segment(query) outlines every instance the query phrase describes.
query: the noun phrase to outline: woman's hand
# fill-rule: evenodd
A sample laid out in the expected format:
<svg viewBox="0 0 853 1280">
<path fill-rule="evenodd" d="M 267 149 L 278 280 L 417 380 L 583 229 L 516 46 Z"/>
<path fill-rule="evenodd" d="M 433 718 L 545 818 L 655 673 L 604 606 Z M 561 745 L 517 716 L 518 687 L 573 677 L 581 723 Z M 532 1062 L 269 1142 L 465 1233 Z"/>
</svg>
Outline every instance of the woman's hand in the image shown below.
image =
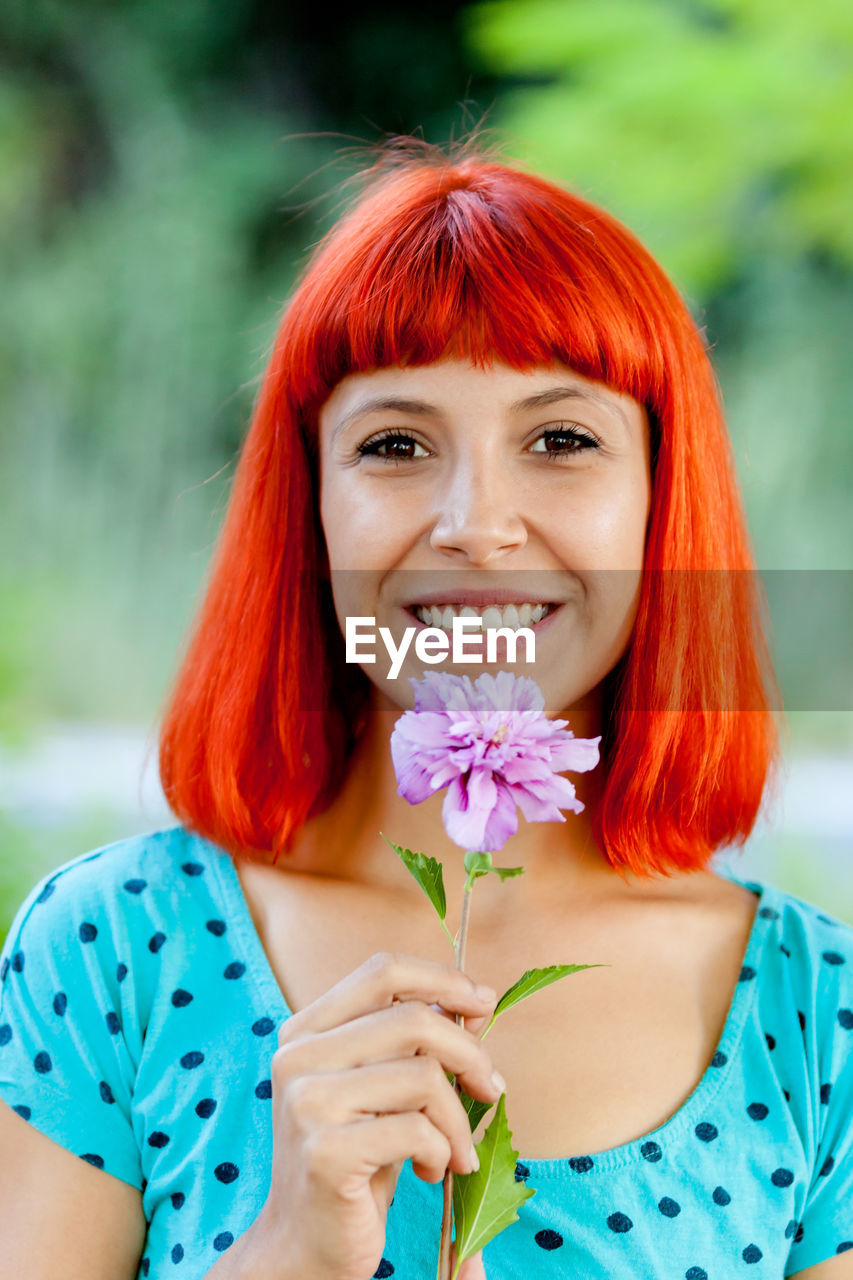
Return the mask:
<svg viewBox="0 0 853 1280">
<path fill-rule="evenodd" d="M 469 1173 L 474 1166 L 469 1120 L 445 1072 L 453 1072 L 470 1096 L 492 1103 L 499 1098 L 504 1082 L 492 1083 L 492 1059 L 476 1037 L 490 1018 L 498 996 L 490 990 L 483 996 L 469 977 L 452 967 L 397 953 L 378 953 L 281 1026 L 272 1066 L 274 1145 L 270 1194 L 251 1231 L 252 1253 L 271 1280 L 299 1274 L 317 1280 L 370 1280 L 382 1259 L 387 1213 L 403 1161 L 411 1157 L 414 1173 L 427 1182 L 439 1183 L 449 1165 L 457 1173 Z M 459 1280 L 482 1280 L 480 1255 L 463 1263 Z M 467 1020 L 464 1028 L 454 1021 L 457 1013 Z"/>
</svg>

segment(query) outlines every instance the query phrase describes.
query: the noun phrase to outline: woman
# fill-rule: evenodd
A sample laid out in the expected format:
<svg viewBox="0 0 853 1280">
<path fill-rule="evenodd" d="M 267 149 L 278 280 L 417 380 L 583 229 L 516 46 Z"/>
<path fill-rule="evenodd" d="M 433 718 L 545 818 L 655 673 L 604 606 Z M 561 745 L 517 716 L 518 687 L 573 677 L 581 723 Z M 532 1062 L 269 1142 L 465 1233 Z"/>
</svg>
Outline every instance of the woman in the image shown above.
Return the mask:
<svg viewBox="0 0 853 1280">
<path fill-rule="evenodd" d="M 316 252 L 282 321 L 243 454 L 209 588 L 162 726 L 160 775 L 180 825 L 78 858 L 35 887 L 6 943 L 0 1016 L 0 1133 L 9 1153 L 0 1167 L 5 1276 L 335 1278 L 434 1275 L 443 1173 L 473 1168 L 469 1123 L 444 1072 L 489 1104 L 505 1090 L 518 1168 L 537 1193 L 462 1275 L 718 1278 L 755 1264 L 758 1275 L 853 1278 L 853 1066 L 853 929 L 780 891 L 712 870 L 712 852 L 750 834 L 775 751 L 768 674 L 747 541 L 711 367 L 688 313 L 657 264 L 612 217 L 541 179 L 487 160 L 413 152 L 385 167 Z M 509 625 L 533 624 L 535 663 L 514 668 L 538 680 L 550 716 L 565 714 L 576 736 L 602 736 L 602 767 L 577 782 L 586 809 L 565 824 L 523 824 L 504 859 L 526 873 L 508 885 L 478 881 L 468 941 L 468 973 L 458 973 L 428 906 L 380 832 L 444 862 L 450 930 L 457 928 L 463 863 L 442 829 L 440 794 L 413 809 L 399 796 L 388 749 L 392 726 L 413 699 L 411 650 L 394 679 L 377 647 L 346 662 L 347 619 L 373 619 L 399 642 L 406 627 L 450 626 L 463 607 Z M 479 1042 L 498 994 L 530 966 L 559 962 L 599 964 L 512 1010 Z"/>
</svg>

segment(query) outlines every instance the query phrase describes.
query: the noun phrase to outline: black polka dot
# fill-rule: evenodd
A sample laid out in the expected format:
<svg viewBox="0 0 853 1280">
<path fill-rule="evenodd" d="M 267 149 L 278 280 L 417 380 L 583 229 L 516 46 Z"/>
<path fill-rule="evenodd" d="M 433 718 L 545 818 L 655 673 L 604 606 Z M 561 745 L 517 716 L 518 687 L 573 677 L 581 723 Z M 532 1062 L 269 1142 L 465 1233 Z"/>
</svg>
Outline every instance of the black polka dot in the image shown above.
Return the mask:
<svg viewBox="0 0 853 1280">
<path fill-rule="evenodd" d="M 53 1005 L 54 1012 L 59 1016 L 64 1016 L 67 1008 L 67 994 L 61 991 L 54 996 Z"/>
<path fill-rule="evenodd" d="M 166 1147 L 170 1140 L 170 1136 L 161 1131 L 153 1131 L 148 1138 L 148 1145 L 156 1149 L 161 1149 Z"/>
<path fill-rule="evenodd" d="M 712 1197 L 715 1203 L 720 1206 L 727 1206 L 731 1201 L 731 1195 L 721 1186 L 717 1186 L 712 1193 Z"/>
<path fill-rule="evenodd" d="M 79 927 L 79 938 L 82 943 L 92 943 L 97 937 L 98 929 L 92 922 L 83 922 Z"/>
<path fill-rule="evenodd" d="M 783 1094 L 786 1100 L 786 1102 L 790 1102 L 790 1096 L 791 1096 L 789 1091 L 785 1089 L 783 1089 Z"/>
<path fill-rule="evenodd" d="M 763 907 L 759 909 L 758 915 L 762 918 L 774 920 L 779 918 L 779 913 L 776 909 L 769 907 Z"/>
<path fill-rule="evenodd" d="M 762 1252 L 755 1244 L 751 1243 L 742 1251 L 742 1256 L 745 1262 L 750 1263 L 757 1263 L 763 1256 Z"/>
<path fill-rule="evenodd" d="M 515 1182 L 522 1182 L 530 1176 L 530 1172 L 529 1167 L 522 1163 L 517 1161 L 515 1167 Z"/>
<path fill-rule="evenodd" d="M 100 1155 L 92 1153 L 83 1153 L 80 1158 L 98 1169 L 104 1169 L 104 1160 Z"/>
<path fill-rule="evenodd" d="M 13 1107 L 13 1110 L 25 1120 L 29 1121 L 31 1116 L 31 1110 L 28 1106 L 21 1104 Z"/>
<path fill-rule="evenodd" d="M 793 1219 L 787 1223 L 784 1234 L 786 1239 L 790 1239 L 795 1234 L 798 1225 L 797 1220 Z"/>
<path fill-rule="evenodd" d="M 185 1195 L 181 1192 L 173 1192 L 170 1197 L 172 1206 L 175 1210 L 180 1210 L 183 1206 L 185 1202 Z"/>
<path fill-rule="evenodd" d="M 593 1168 L 593 1162 L 591 1158 L 587 1156 L 570 1158 L 568 1163 L 572 1170 L 577 1173 L 585 1173 Z"/>
<path fill-rule="evenodd" d="M 555 1231 L 550 1229 L 544 1229 L 537 1232 L 534 1238 L 537 1245 L 541 1248 L 547 1251 L 552 1251 L 561 1247 L 564 1242 L 562 1235 Z"/>
<path fill-rule="evenodd" d="M 648 1141 L 643 1143 L 641 1150 L 641 1154 L 644 1159 L 651 1163 L 658 1162 L 662 1157 L 662 1150 L 658 1143 L 654 1141 Z"/>
<path fill-rule="evenodd" d="M 226 980 L 233 980 L 238 979 L 244 975 L 246 966 L 242 963 L 238 961 L 233 961 L 225 969 L 223 975 Z"/>
<path fill-rule="evenodd" d="M 19 974 L 23 972 L 25 965 L 25 956 L 24 952 L 20 950 L 13 955 L 11 965 L 13 971 Z"/>
<path fill-rule="evenodd" d="M 836 1250 L 836 1254 L 840 1254 L 853 1249 L 853 1240 L 849 1241 L 842 1241 L 838 1246 Z"/>
<path fill-rule="evenodd" d="M 40 1051 L 35 1057 L 33 1061 L 34 1067 L 37 1073 L 42 1074 L 48 1074 L 52 1069 L 52 1062 L 49 1054 L 45 1051 Z"/>
<path fill-rule="evenodd" d="M 791 955 L 791 952 L 783 943 L 779 943 L 779 950 L 789 959 Z"/>
<path fill-rule="evenodd" d="M 769 1113 L 769 1109 L 765 1104 L 758 1102 L 753 1102 L 747 1108 L 747 1113 L 754 1121 L 761 1121 L 765 1119 Z"/>
<path fill-rule="evenodd" d="M 741 969 L 738 980 L 740 982 L 749 981 L 755 978 L 757 972 L 754 967 L 745 964 Z"/>
<path fill-rule="evenodd" d="M 0 1025 L 0 1047 L 7 1045 L 12 1040 L 12 1029 L 9 1023 Z"/>
<path fill-rule="evenodd" d="M 254 1092 L 256 1097 L 261 1100 L 272 1098 L 272 1090 L 271 1079 L 260 1081 L 256 1086 Z"/>
<path fill-rule="evenodd" d="M 149 951 L 155 954 L 159 952 L 166 940 L 166 935 L 160 931 L 156 931 L 149 941 L 148 946 Z"/>
<path fill-rule="evenodd" d="M 792 1170 L 781 1167 L 775 1170 L 771 1176 L 771 1182 L 778 1187 L 787 1187 L 791 1185 L 795 1179 Z"/>
<path fill-rule="evenodd" d="M 374 1280 L 387 1280 L 387 1278 L 394 1274 L 394 1267 L 388 1260 L 383 1257 L 380 1262 L 374 1274 Z"/>
<path fill-rule="evenodd" d="M 204 871 L 204 866 L 200 863 L 193 861 L 189 861 L 182 864 L 182 869 L 185 874 L 192 877 L 201 875 Z"/>
<path fill-rule="evenodd" d="M 171 1253 L 171 1261 L 175 1264 L 180 1263 L 184 1257 L 184 1251 L 183 1247 L 179 1242 L 173 1246 Z"/>
<path fill-rule="evenodd" d="M 719 1068 L 725 1065 L 728 1059 L 726 1054 L 718 1050 L 715 1053 L 710 1063 L 711 1067 Z"/>
<path fill-rule="evenodd" d="M 225 922 L 219 919 L 212 919 L 206 922 L 206 927 L 211 934 L 218 937 L 223 936 L 226 931 L 226 926 Z"/>
<path fill-rule="evenodd" d="M 117 1014 L 113 1011 L 108 1011 L 105 1016 L 106 1025 L 110 1034 L 115 1035 L 119 1033 L 121 1029 L 120 1022 Z"/>
<path fill-rule="evenodd" d="M 774 1037 L 770 1033 L 765 1033 L 765 1039 L 769 1050 L 772 1051 L 774 1050 L 776 1045 L 776 1041 Z"/>
<path fill-rule="evenodd" d="M 99 1084 L 99 1090 L 101 1099 L 107 1104 L 115 1104 L 115 1099 L 111 1089 L 108 1083 L 102 1080 Z"/>
<path fill-rule="evenodd" d="M 695 1128 L 694 1133 L 697 1138 L 706 1143 L 710 1143 L 718 1137 L 718 1129 L 712 1124 L 708 1122 L 701 1122 Z"/>
<path fill-rule="evenodd" d="M 225 1184 L 229 1184 L 235 1181 L 239 1175 L 239 1170 L 237 1166 L 231 1162 L 223 1162 L 217 1166 L 214 1170 L 215 1177 L 221 1182 Z"/>
<path fill-rule="evenodd" d="M 620 1212 L 616 1212 L 607 1217 L 607 1224 L 610 1229 L 617 1233 L 624 1233 L 631 1230 L 634 1224 L 628 1216 Z"/>
<path fill-rule="evenodd" d="M 708 1273 L 702 1268 L 698 1266 L 691 1266 L 685 1274 L 685 1280 L 708 1280 Z"/>
<path fill-rule="evenodd" d="M 844 1008 L 838 1010 L 837 1018 L 839 1023 L 844 1030 L 853 1030 L 853 1010 Z"/>
<path fill-rule="evenodd" d="M 206 1098 L 201 1100 L 196 1106 L 195 1110 L 197 1115 L 202 1119 L 206 1119 L 213 1115 L 217 1107 L 216 1099 Z"/>
<path fill-rule="evenodd" d="M 147 883 L 144 879 L 135 878 L 127 880 L 122 887 L 129 893 L 135 895 L 140 895 L 147 886 Z"/>
<path fill-rule="evenodd" d="M 184 1055 L 180 1060 L 180 1065 L 186 1069 L 194 1069 L 201 1065 L 204 1060 L 204 1055 L 199 1051 L 191 1051 Z"/>
<path fill-rule="evenodd" d="M 172 1005 L 176 1008 L 180 1008 L 185 1007 L 191 1003 L 193 999 L 193 995 L 184 989 L 179 988 L 172 992 L 171 1001 Z"/>
<path fill-rule="evenodd" d="M 672 1198 L 665 1196 L 658 1203 L 658 1208 L 662 1215 L 671 1218 L 677 1217 L 681 1210 L 681 1206 Z"/>
<path fill-rule="evenodd" d="M 836 951 L 827 950 L 822 953 L 822 959 L 827 963 L 834 966 L 843 965 L 845 962 L 845 957 Z"/>
<path fill-rule="evenodd" d="M 150 1261 L 147 1257 L 142 1260 L 141 1266 L 142 1272 L 144 1276 L 148 1276 L 150 1268 Z"/>
<path fill-rule="evenodd" d="M 34 901 L 38 904 L 42 904 L 49 900 L 55 890 L 55 882 L 48 882 Z"/>
<path fill-rule="evenodd" d="M 832 1083 L 823 1083 L 820 1087 L 820 1103 L 823 1105 L 828 1105 L 831 1096 L 832 1088 Z"/>
<path fill-rule="evenodd" d="M 229 1248 L 233 1243 L 234 1237 L 232 1233 L 228 1231 L 222 1231 L 214 1238 L 213 1245 L 215 1250 L 222 1252 Z"/>
<path fill-rule="evenodd" d="M 834 1157 L 830 1155 L 825 1160 L 819 1172 L 819 1176 L 828 1176 L 831 1172 L 834 1166 Z"/>
<path fill-rule="evenodd" d="M 803 1238 L 804 1233 L 804 1229 L 802 1223 L 798 1223 L 796 1233 L 794 1237 L 794 1244 L 800 1243 Z"/>
<path fill-rule="evenodd" d="M 836 920 L 829 917 L 824 914 L 818 914 L 817 919 L 824 923 L 833 927 L 837 927 L 839 922 Z"/>
<path fill-rule="evenodd" d="M 128 972 L 127 966 L 123 963 L 119 963 L 116 972 L 116 976 L 118 983 L 122 983 L 126 977 Z"/>
<path fill-rule="evenodd" d="M 0 964 L 0 982 L 5 982 L 10 966 L 10 961 L 5 957 Z"/>
<path fill-rule="evenodd" d="M 274 1030 L 275 1025 L 272 1019 L 268 1017 L 262 1017 L 252 1024 L 252 1031 L 256 1036 L 261 1037 L 268 1035 Z"/>
<path fill-rule="evenodd" d="M 806 1024 L 806 1020 L 805 1015 L 802 1011 L 798 1011 L 798 1019 L 801 1030 L 805 1031 Z"/>
</svg>

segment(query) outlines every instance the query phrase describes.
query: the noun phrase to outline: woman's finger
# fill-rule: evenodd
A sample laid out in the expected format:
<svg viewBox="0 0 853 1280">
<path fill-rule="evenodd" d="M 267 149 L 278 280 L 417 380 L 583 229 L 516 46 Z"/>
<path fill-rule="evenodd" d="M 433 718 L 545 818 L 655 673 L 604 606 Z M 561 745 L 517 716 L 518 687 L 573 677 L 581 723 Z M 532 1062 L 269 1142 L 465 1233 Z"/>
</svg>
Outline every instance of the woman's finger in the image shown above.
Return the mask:
<svg viewBox="0 0 853 1280">
<path fill-rule="evenodd" d="M 420 1056 L 390 1062 L 369 1064 L 348 1072 L 329 1072 L 300 1078 L 292 1083 L 287 1103 L 291 1117 L 302 1132 L 307 1133 L 324 1125 L 339 1127 L 373 1116 L 405 1112 L 420 1112 L 449 1140 L 453 1154 L 452 1164 L 455 1172 L 470 1173 L 475 1166 L 469 1120 L 437 1059 Z"/>
<path fill-rule="evenodd" d="M 435 1003 L 452 1013 L 474 1018 L 481 1017 L 494 1007 L 498 995 L 489 988 L 480 989 L 475 981 L 462 971 L 449 966 L 400 953 L 382 952 L 374 955 L 341 980 L 305 1009 L 295 1014 L 282 1025 L 280 1035 L 287 1031 L 288 1036 L 322 1033 L 357 1018 L 389 1007 L 397 1001 L 419 1000 L 429 1004 Z"/>
<path fill-rule="evenodd" d="M 493 1064 L 488 1049 L 470 1034 L 419 1001 L 401 1001 L 388 1008 L 361 1016 L 329 1030 L 324 1035 L 296 1035 L 290 1029 L 292 1019 L 284 1023 L 279 1035 L 280 1045 L 273 1058 L 273 1069 L 282 1086 L 299 1077 L 354 1069 L 370 1063 L 387 1062 L 422 1055 L 436 1058 L 443 1068 L 458 1077 L 469 1093 L 496 1101 L 502 1089 L 492 1083 Z"/>
</svg>

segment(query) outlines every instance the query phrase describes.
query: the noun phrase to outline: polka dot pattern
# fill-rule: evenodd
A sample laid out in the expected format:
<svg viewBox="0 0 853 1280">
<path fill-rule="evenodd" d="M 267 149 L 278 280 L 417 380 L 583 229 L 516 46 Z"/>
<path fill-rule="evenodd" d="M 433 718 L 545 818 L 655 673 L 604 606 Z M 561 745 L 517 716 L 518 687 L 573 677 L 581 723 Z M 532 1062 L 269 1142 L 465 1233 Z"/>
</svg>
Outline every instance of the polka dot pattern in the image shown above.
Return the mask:
<svg viewBox="0 0 853 1280">
<path fill-rule="evenodd" d="M 272 1154 L 272 1062 L 285 1009 L 228 857 L 176 827 L 72 862 L 35 890 L 27 913 L 13 926 L 0 962 L 0 1091 L 21 1118 L 55 1137 L 86 1162 L 142 1187 L 150 1222 L 140 1274 L 202 1277 L 251 1224 L 268 1191 Z M 756 1276 L 783 1275 L 852 1249 L 851 1232 L 838 1230 L 820 1206 L 853 1195 L 853 1142 L 846 1119 L 853 1107 L 853 930 L 786 895 L 757 885 L 760 901 L 723 1032 L 692 1093 L 665 1124 L 618 1147 L 547 1161 L 518 1156 L 514 1179 L 536 1190 L 511 1228 L 486 1247 L 489 1274 L 646 1274 L 665 1256 L 670 1277 L 712 1280 L 752 1267 Z M 396 1185 L 378 1277 L 434 1271 L 433 1236 L 412 1226 L 439 1217 L 441 1184 L 424 1184 L 405 1163 Z M 803 1121 L 819 1108 L 819 1132 L 812 1136 Z M 808 1197 L 815 1184 L 829 1194 Z"/>
</svg>

